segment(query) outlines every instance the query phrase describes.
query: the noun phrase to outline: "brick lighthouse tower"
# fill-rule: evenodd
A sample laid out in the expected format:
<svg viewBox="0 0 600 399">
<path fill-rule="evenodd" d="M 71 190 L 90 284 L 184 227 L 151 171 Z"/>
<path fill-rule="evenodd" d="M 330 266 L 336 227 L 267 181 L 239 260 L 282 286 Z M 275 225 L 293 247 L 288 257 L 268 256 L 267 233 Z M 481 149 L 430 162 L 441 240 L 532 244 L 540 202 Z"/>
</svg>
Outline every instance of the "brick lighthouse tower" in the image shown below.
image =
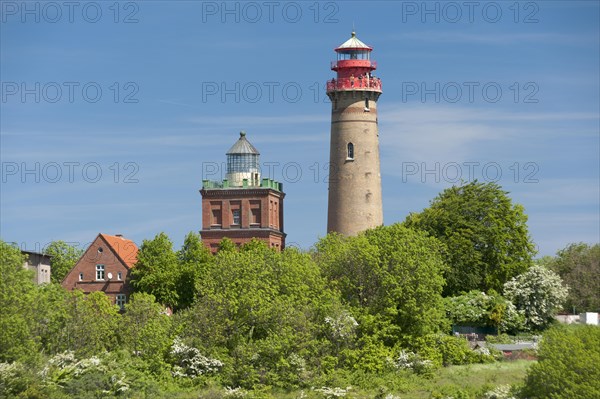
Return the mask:
<svg viewBox="0 0 600 399">
<path fill-rule="evenodd" d="M 382 200 L 378 135 L 377 101 L 382 91 L 380 79 L 372 76 L 377 64 L 370 57 L 372 49 L 357 38 L 353 31 L 351 38 L 336 48 L 337 60 L 332 62 L 331 69 L 337 72 L 337 77 L 327 82 L 327 94 L 332 104 L 330 154 L 330 165 L 327 232 L 332 231 L 351 236 L 363 231 L 383 224 Z"/>
</svg>

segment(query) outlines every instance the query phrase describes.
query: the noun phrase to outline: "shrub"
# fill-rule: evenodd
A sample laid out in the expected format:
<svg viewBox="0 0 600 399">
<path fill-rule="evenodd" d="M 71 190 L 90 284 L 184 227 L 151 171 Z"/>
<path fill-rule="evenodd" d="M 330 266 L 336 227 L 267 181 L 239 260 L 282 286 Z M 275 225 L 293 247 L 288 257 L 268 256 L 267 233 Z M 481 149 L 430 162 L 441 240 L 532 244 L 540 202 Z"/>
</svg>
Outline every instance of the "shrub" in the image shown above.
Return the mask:
<svg viewBox="0 0 600 399">
<path fill-rule="evenodd" d="M 557 326 L 550 329 L 543 335 L 538 352 L 538 363 L 531 366 L 528 372 L 522 395 L 529 399 L 568 399 L 587 399 L 596 397 L 600 391 L 600 334 L 600 328 L 595 326 L 578 326 Z"/>
</svg>

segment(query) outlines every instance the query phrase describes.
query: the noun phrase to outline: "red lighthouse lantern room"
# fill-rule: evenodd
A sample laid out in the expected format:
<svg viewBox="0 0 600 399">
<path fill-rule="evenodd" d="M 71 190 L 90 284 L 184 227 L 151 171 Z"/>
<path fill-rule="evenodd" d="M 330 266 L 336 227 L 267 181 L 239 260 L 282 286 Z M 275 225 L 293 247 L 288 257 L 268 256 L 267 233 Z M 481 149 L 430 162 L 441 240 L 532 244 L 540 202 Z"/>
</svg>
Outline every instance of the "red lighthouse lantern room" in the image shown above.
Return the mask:
<svg viewBox="0 0 600 399">
<path fill-rule="evenodd" d="M 337 72 L 337 77 L 327 82 L 327 92 L 360 90 L 373 91 L 381 93 L 381 80 L 373 75 L 373 71 L 377 69 L 377 63 L 370 59 L 372 48 L 361 41 L 357 38 L 355 32 L 352 32 L 351 36 L 352 37 L 335 49 L 337 56 L 337 60 L 331 62 L 331 69 Z"/>
</svg>

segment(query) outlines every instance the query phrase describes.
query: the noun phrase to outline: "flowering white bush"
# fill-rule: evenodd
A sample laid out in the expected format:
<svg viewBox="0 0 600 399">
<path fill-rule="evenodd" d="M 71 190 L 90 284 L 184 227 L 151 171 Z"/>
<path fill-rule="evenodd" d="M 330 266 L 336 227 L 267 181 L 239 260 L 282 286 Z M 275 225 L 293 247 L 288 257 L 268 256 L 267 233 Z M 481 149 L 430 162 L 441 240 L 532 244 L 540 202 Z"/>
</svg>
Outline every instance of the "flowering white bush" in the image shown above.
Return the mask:
<svg viewBox="0 0 600 399">
<path fill-rule="evenodd" d="M 77 360 L 73 352 L 71 350 L 57 354 L 50 359 L 49 358 L 47 365 L 40 371 L 40 375 L 45 383 L 52 384 L 61 385 L 70 379 L 79 377 L 91 369 L 99 368 L 103 370 L 101 366 L 101 360 L 95 356 L 87 359 Z"/>
<path fill-rule="evenodd" d="M 331 387 L 313 388 L 314 391 L 323 394 L 323 395 L 326 399 L 330 399 L 344 397 L 346 396 L 348 392 L 352 388 L 349 386 L 345 388 L 346 389 L 336 387 L 332 388 Z"/>
<path fill-rule="evenodd" d="M 179 338 L 176 338 L 173 343 L 171 350 L 171 354 L 175 359 L 177 363 L 173 368 L 172 374 L 177 377 L 190 377 L 192 378 L 206 374 L 215 373 L 224 365 L 219 359 L 212 359 L 202 355 L 198 349 L 196 348 L 185 345 Z"/>
<path fill-rule="evenodd" d="M 500 385 L 502 386 L 498 386 L 492 390 L 487 392 L 483 395 L 483 399 L 515 399 L 515 397 L 510 393 L 511 387 L 508 385 Z"/>
<path fill-rule="evenodd" d="M 348 312 L 344 310 L 340 314 L 335 317 L 331 317 L 327 316 L 324 321 L 329 326 L 332 336 L 333 340 L 345 340 L 353 336 L 358 323 L 354 317 Z"/>
<path fill-rule="evenodd" d="M 295 353 L 291 353 L 288 358 L 288 362 L 293 369 L 298 373 L 302 373 L 306 372 L 306 362 L 304 358 L 299 355 Z"/>
<path fill-rule="evenodd" d="M 402 350 L 394 363 L 395 367 L 402 370 L 409 369 L 416 372 L 420 372 L 425 371 L 433 367 L 433 363 L 431 360 L 423 359 L 417 354 L 410 351 Z"/>
<path fill-rule="evenodd" d="M 481 355 L 486 356 L 490 356 L 491 354 L 490 350 L 486 347 L 481 346 L 476 348 L 473 351 Z"/>
<path fill-rule="evenodd" d="M 19 375 L 25 371 L 24 365 L 18 362 L 8 363 L 0 362 L 0 397 L 9 397 L 12 390 L 18 385 L 18 381 Z"/>
<path fill-rule="evenodd" d="M 561 279 L 556 273 L 541 266 L 533 266 L 526 272 L 512 279 L 504 284 L 504 296 L 508 299 L 520 310 L 524 312 L 526 320 L 526 327 L 534 329 L 539 329 L 544 327 L 552 321 L 555 314 L 567 298 L 568 292 L 568 288 L 563 285 Z"/>
</svg>

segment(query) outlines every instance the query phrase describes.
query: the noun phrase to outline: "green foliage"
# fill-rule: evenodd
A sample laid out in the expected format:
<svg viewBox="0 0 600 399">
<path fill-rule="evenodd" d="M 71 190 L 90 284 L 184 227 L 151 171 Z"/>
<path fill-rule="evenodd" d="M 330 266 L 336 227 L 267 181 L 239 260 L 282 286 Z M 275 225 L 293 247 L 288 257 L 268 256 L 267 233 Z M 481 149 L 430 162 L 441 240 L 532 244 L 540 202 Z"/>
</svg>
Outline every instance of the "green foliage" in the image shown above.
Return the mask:
<svg viewBox="0 0 600 399">
<path fill-rule="evenodd" d="M 54 241 L 48 245 L 44 252 L 46 254 L 51 256 L 51 282 L 60 284 L 62 281 L 84 253 L 84 250 L 68 244 L 63 241 Z"/>
<path fill-rule="evenodd" d="M 525 327 L 532 330 L 538 330 L 546 328 L 549 324 L 553 322 L 553 317 L 562 306 L 568 294 L 568 289 L 563 285 L 559 276 L 550 270 L 540 266 L 533 266 L 529 270 L 505 283 L 504 288 L 504 296 L 514 304 L 518 310 L 523 312 L 525 316 Z"/>
<path fill-rule="evenodd" d="M 513 304 L 500 295 L 493 291 L 488 295 L 482 292 L 476 290 L 459 296 L 445 298 L 445 303 L 446 311 L 449 317 L 455 325 L 463 325 L 487 327 L 491 327 L 495 328 L 499 331 L 517 331 L 523 328 L 525 318 L 523 312 L 519 312 Z"/>
<path fill-rule="evenodd" d="M 171 241 L 165 233 L 160 233 L 152 240 L 144 240 L 139 250 L 137 257 L 137 262 L 131 273 L 131 284 L 137 292 L 143 292 L 153 295 L 159 303 L 173 308 L 178 306 L 179 302 L 179 294 L 177 291 L 177 285 L 179 281 L 179 271 L 177 254 L 173 250 L 173 245 Z"/>
<path fill-rule="evenodd" d="M 564 308 L 567 311 L 573 311 L 580 312 L 591 311 L 596 312 L 600 311 L 600 281 L 597 277 L 600 273 L 600 244 L 590 245 L 583 243 L 571 244 L 558 252 L 556 257 L 547 262 L 547 267 L 556 272 L 570 289 Z"/>
<path fill-rule="evenodd" d="M 578 326 L 559 326 L 549 329 L 543 336 L 538 352 L 538 362 L 529 369 L 522 396 L 531 399 L 582 399 L 597 398 L 600 391 L 600 330 L 597 326 Z"/>
<path fill-rule="evenodd" d="M 0 361 L 14 361 L 25 355 L 35 353 L 37 345 L 31 333 L 34 327 L 32 311 L 35 300 L 35 287 L 32 272 L 26 270 L 23 266 L 26 258 L 16 246 L 12 246 L 0 240 L 0 357 Z"/>
<path fill-rule="evenodd" d="M 123 327 L 120 332 L 122 347 L 126 348 L 132 351 L 135 355 L 139 356 L 149 364 L 150 369 L 158 373 L 163 369 L 167 368 L 165 361 L 167 357 L 175 335 L 172 325 L 172 318 L 166 315 L 162 306 L 156 302 L 153 295 L 142 293 L 136 293 L 131 296 L 129 303 L 125 304 L 125 312 L 122 317 Z"/>
<path fill-rule="evenodd" d="M 35 299 L 32 311 L 32 316 L 34 323 L 31 333 L 41 345 L 41 349 L 46 353 L 54 354 L 65 351 L 70 349 L 70 329 L 73 325 L 73 320 L 74 314 L 70 311 L 69 304 L 74 294 L 66 290 L 56 282 L 49 284 L 44 284 L 38 287 L 35 292 Z"/>
<path fill-rule="evenodd" d="M 446 258 L 449 266 L 445 274 L 447 284 L 444 290 L 444 296 L 451 296 L 474 290 L 487 292 L 492 289 L 500 292 L 503 283 L 526 270 L 531 264 L 531 259 L 535 252 L 526 226 L 527 218 L 521 205 L 513 205 L 507 193 L 494 183 L 480 183 L 475 181 L 446 189 L 431 202 L 430 207 L 419 213 L 410 214 L 405 221 L 407 226 L 425 231 L 438 239 L 447 246 Z"/>
<path fill-rule="evenodd" d="M 218 358 L 225 363 L 224 371 L 232 386 L 254 387 L 264 384 L 279 386 L 298 383 L 304 367 L 303 363 L 311 359 L 318 361 L 319 338 L 325 334 L 324 317 L 336 315 L 332 309 L 339 309 L 335 294 L 320 275 L 320 271 L 309 255 L 290 248 L 280 253 L 267 247 L 264 243 L 256 241 L 242 247 L 240 251 L 230 250 L 219 251 L 212 262 L 206 264 L 203 277 L 198 283 L 198 298 L 192 307 L 177 314 L 177 319 L 183 327 L 181 336 L 186 344 L 198 348 L 206 356 Z"/>
<path fill-rule="evenodd" d="M 359 331 L 363 334 L 376 334 L 387 346 L 393 346 L 400 340 L 437 331 L 446 326 L 441 295 L 444 280 L 442 274 L 445 268 L 442 258 L 442 247 L 436 239 L 429 237 L 424 233 L 407 228 L 399 224 L 372 229 L 356 237 L 347 238 L 336 234 L 330 234 L 316 244 L 315 258 L 320 265 L 326 277 L 340 289 L 344 301 L 354 309 L 359 318 Z"/>
<path fill-rule="evenodd" d="M 138 254 L 138 261 L 131 273 L 131 282 L 136 292 L 143 292 L 153 295 L 158 302 L 177 311 L 188 308 L 194 301 L 198 293 L 198 281 L 202 278 L 208 264 L 213 262 L 213 257 L 203 244 L 199 235 L 195 233 L 189 233 L 185 238 L 183 246 L 178 252 L 174 252 L 172 243 L 165 233 L 160 233 L 152 240 L 144 240 Z"/>
<path fill-rule="evenodd" d="M 191 232 L 184 238 L 184 243 L 181 249 L 177 254 L 179 265 L 179 272 L 176 283 L 176 288 L 179 299 L 177 309 L 184 309 L 189 307 L 195 301 L 197 294 L 197 282 L 204 277 L 206 266 L 213 261 L 213 257 L 207 247 L 202 243 L 200 235 L 196 233 Z"/>
<path fill-rule="evenodd" d="M 434 365 L 438 367 L 443 366 L 490 362 L 494 361 L 493 356 L 472 350 L 466 339 L 440 334 L 430 334 L 425 336 L 416 338 L 411 345 L 413 349 L 423 358 L 432 361 Z"/>
<path fill-rule="evenodd" d="M 70 319 L 66 326 L 65 338 L 68 349 L 74 351 L 77 356 L 92 356 L 107 351 L 117 349 L 118 327 L 121 323 L 121 316 L 118 309 L 104 292 L 99 291 L 86 294 L 79 290 L 73 290 L 67 300 L 67 307 L 70 314 Z"/>
</svg>

